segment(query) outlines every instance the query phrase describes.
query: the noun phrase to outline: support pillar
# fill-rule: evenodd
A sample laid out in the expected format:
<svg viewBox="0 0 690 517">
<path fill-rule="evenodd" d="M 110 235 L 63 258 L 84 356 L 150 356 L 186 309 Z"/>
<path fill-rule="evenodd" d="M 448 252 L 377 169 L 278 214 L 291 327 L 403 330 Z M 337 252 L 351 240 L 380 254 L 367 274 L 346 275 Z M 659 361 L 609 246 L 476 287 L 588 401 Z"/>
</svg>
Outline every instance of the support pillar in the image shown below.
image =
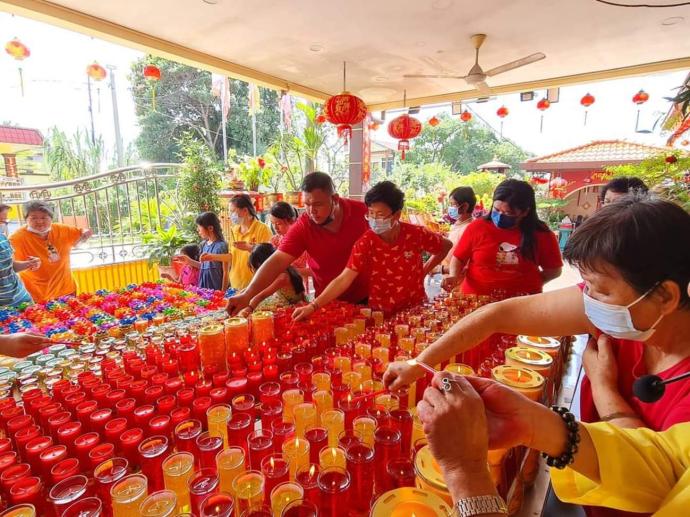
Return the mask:
<svg viewBox="0 0 690 517">
<path fill-rule="evenodd" d="M 352 127 L 352 136 L 350 140 L 349 165 L 349 197 L 352 199 L 363 200 L 364 195 L 369 187 L 371 164 L 371 141 L 369 127 L 369 116 L 367 116 L 363 122 L 357 125 Z"/>
</svg>

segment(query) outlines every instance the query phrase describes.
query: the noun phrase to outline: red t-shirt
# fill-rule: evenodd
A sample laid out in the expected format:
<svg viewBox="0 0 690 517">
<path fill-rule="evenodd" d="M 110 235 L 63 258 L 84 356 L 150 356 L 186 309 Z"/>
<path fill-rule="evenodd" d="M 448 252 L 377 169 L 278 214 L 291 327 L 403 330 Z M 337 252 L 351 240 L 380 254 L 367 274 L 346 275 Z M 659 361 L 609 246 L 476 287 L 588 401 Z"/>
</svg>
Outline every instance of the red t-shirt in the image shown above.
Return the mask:
<svg viewBox="0 0 690 517">
<path fill-rule="evenodd" d="M 354 245 L 347 267 L 364 275 L 369 277 L 369 306 L 389 314 L 419 304 L 425 300 L 423 261 L 422 252 L 437 254 L 443 251 L 443 237 L 420 226 L 400 222 L 400 232 L 396 242 L 389 244 L 372 231 L 367 231 Z"/>
<path fill-rule="evenodd" d="M 338 232 L 333 233 L 315 224 L 306 213 L 302 214 L 289 230 L 280 243 L 279 250 L 295 257 L 299 257 L 306 251 L 308 255 L 307 264 L 313 274 L 315 290 L 318 296 L 332 280 L 338 276 L 346 266 L 354 244 L 368 230 L 368 224 L 365 218 L 367 211 L 366 205 L 361 202 L 342 198 L 338 201 L 343 212 L 343 221 Z M 366 275 L 360 275 L 350 287 L 339 299 L 353 303 L 361 302 L 367 297 L 368 289 L 368 283 Z"/>
<path fill-rule="evenodd" d="M 504 290 L 510 296 L 522 293 L 534 294 L 542 291 L 543 283 L 539 267 L 546 269 L 560 268 L 563 264 L 557 239 L 552 231 L 535 231 L 535 261 L 524 258 L 519 251 L 522 233 L 519 228 L 505 229 L 497 228 L 492 221 L 477 219 L 467 227 L 453 253 L 460 261 L 468 261 L 466 276 L 461 287 L 463 293 L 490 295 L 496 290 Z"/>
</svg>

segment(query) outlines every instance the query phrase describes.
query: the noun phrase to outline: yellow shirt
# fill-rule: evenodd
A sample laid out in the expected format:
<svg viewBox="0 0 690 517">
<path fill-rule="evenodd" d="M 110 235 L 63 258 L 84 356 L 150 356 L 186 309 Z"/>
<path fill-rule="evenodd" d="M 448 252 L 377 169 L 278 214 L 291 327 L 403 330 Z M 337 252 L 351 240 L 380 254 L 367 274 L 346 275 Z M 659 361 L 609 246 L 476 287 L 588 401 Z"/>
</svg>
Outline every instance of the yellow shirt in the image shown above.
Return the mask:
<svg viewBox="0 0 690 517">
<path fill-rule="evenodd" d="M 232 226 L 231 231 L 230 253 L 232 258 L 229 275 L 230 285 L 233 288 L 238 290 L 243 289 L 249 284 L 253 276 L 248 263 L 250 252 L 239 249 L 232 245 L 233 242 L 246 242 L 252 244 L 256 244 L 269 242 L 272 236 L 272 232 L 268 226 L 258 220 L 254 219 L 247 232 L 243 233 L 239 224 Z"/>
<path fill-rule="evenodd" d="M 607 423 L 584 424 L 593 441 L 599 459 L 600 479 L 597 483 L 568 468 L 563 470 L 551 469 L 551 479 L 557 496 L 565 502 L 592 506 L 602 506 L 631 512 L 652 513 L 656 517 L 677 517 L 685 515 L 690 508 L 690 423 L 677 424 L 664 432 L 655 432 L 647 428 L 623 429 Z"/>
</svg>

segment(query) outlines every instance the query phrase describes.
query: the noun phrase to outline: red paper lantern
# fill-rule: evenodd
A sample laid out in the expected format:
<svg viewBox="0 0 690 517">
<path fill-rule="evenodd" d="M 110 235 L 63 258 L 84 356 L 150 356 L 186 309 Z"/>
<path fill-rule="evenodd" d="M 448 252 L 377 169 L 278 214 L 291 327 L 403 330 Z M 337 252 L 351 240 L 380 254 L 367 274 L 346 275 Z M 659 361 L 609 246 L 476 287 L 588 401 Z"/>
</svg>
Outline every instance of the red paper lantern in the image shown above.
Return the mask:
<svg viewBox="0 0 690 517">
<path fill-rule="evenodd" d="M 690 141 L 688 140 L 684 140 L 680 142 L 682 146 L 686 146 L 690 145 Z"/>
<path fill-rule="evenodd" d="M 30 51 L 27 46 L 20 41 L 16 38 L 6 43 L 5 48 L 6 52 L 14 59 L 18 61 L 22 61 L 30 56 Z"/>
<path fill-rule="evenodd" d="M 266 165 L 266 163 L 264 159 L 260 157 L 257 159 L 257 163 L 260 169 L 264 169 Z"/>
<path fill-rule="evenodd" d="M 105 68 L 104 68 L 96 62 L 86 67 L 86 71 L 87 75 L 94 81 L 99 81 L 103 80 L 107 76 L 107 72 Z"/>
<path fill-rule="evenodd" d="M 324 106 L 324 113 L 328 121 L 333 124 L 337 125 L 338 137 L 344 137 L 347 142 L 352 135 L 352 126 L 362 122 L 366 116 L 367 112 L 367 107 L 363 100 L 345 91 L 343 93 L 334 96 L 328 99 Z"/>
<path fill-rule="evenodd" d="M 153 65 L 146 65 L 143 70 L 143 74 L 146 79 L 152 81 L 160 81 L 161 77 L 161 70 L 157 66 Z"/>
<path fill-rule="evenodd" d="M 409 140 L 418 136 L 422 129 L 422 125 L 420 121 L 406 114 L 404 114 L 392 120 L 388 126 L 388 132 L 391 137 L 400 140 L 398 147 L 402 154 L 402 159 L 405 160 L 405 151 L 409 149 Z"/>
<path fill-rule="evenodd" d="M 373 122 L 369 124 L 369 129 L 374 131 L 379 129 L 380 125 L 378 122 Z"/>
<path fill-rule="evenodd" d="M 436 127 L 440 122 L 438 118 L 434 116 L 428 120 L 428 124 L 433 127 Z"/>
<path fill-rule="evenodd" d="M 548 99 L 544 98 L 538 102 L 536 106 L 540 111 L 544 111 L 550 108 L 550 102 Z"/>
<path fill-rule="evenodd" d="M 634 95 L 632 99 L 633 102 L 638 105 L 642 105 L 643 104 L 649 100 L 649 94 L 644 91 L 642 89 Z"/>
<path fill-rule="evenodd" d="M 505 106 L 501 106 L 497 111 L 496 113 L 498 117 L 502 119 L 509 115 L 509 111 Z"/>
<path fill-rule="evenodd" d="M 320 125 L 326 122 L 327 120 L 325 115 L 321 114 L 320 114 L 315 117 L 315 123 L 319 125 Z"/>
<path fill-rule="evenodd" d="M 580 104 L 586 108 L 590 107 L 595 101 L 595 97 L 593 96 L 589 93 L 588 93 L 582 97 L 580 101 Z"/>
<path fill-rule="evenodd" d="M 460 116 L 461 121 L 465 122 L 469 122 L 472 118 L 472 114 L 468 111 L 466 110 L 462 112 Z"/>
</svg>

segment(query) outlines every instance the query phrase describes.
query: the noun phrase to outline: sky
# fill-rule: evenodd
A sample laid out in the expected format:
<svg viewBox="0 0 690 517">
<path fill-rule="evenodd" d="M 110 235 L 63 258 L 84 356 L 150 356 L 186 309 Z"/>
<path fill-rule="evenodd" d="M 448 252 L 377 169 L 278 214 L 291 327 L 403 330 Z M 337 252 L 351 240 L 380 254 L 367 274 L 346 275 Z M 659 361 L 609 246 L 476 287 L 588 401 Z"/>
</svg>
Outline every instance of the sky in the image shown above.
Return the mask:
<svg viewBox="0 0 690 517">
<path fill-rule="evenodd" d="M 5 42 L 17 36 L 31 51 L 31 56 L 22 63 L 26 95 L 21 97 L 17 62 L 4 52 L 0 57 L 0 122 L 11 121 L 23 127 L 38 128 L 45 133 L 50 127 L 57 126 L 68 133 L 89 127 L 88 98 L 85 68 L 95 60 L 104 66 L 114 65 L 121 130 L 125 146 L 136 138 L 138 129 L 127 77 L 132 62 L 142 56 L 141 52 L 39 22 L 0 12 L 0 41 Z M 503 135 L 532 154 L 543 155 L 599 139 L 620 139 L 662 146 L 667 137 L 661 135 L 658 128 L 651 134 L 635 133 L 635 121 L 638 107 L 632 103 L 632 96 L 641 88 L 650 94 L 650 100 L 640 108 L 640 129 L 651 129 L 657 119 L 665 114 L 670 104 L 663 98 L 672 96 L 688 72 L 681 71 L 561 88 L 559 101 L 544 113 L 543 131 L 539 131 L 541 113 L 536 108 L 537 101 L 545 95 L 545 91 L 537 91 L 533 102 L 521 102 L 518 94 L 503 96 L 482 104 L 472 103 L 468 108 L 498 130 L 501 125 L 495 111 L 504 104 L 511 112 L 504 120 Z M 97 134 L 102 135 L 108 149 L 114 149 L 114 135 L 109 78 L 93 86 L 94 120 Z M 587 125 L 584 125 L 584 109 L 578 101 L 588 92 L 595 96 L 596 101 L 589 109 Z M 423 121 L 440 112 L 450 112 L 450 106 L 424 108 L 418 116 Z M 390 140 L 383 125 L 376 133 L 376 140 Z"/>
</svg>

